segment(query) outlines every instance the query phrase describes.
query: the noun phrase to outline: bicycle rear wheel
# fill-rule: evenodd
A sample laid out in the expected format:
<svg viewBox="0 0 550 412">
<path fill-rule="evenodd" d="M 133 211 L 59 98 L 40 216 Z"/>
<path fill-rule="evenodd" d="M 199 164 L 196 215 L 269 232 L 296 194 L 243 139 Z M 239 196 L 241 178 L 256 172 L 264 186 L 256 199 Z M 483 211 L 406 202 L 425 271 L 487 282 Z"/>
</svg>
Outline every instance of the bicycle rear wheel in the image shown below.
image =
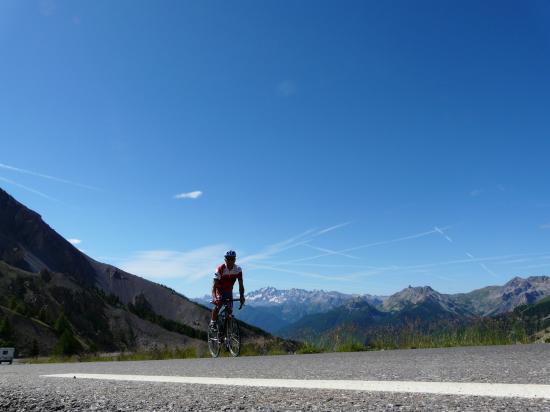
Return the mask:
<svg viewBox="0 0 550 412">
<path fill-rule="evenodd" d="M 221 346 L 221 338 L 219 330 L 219 325 L 216 325 L 216 328 L 214 329 L 210 327 L 208 329 L 208 346 L 212 357 L 214 358 L 218 357 L 220 352 Z"/>
<path fill-rule="evenodd" d="M 240 352 L 241 344 L 241 340 L 240 329 L 238 323 L 234 318 L 228 319 L 226 335 L 227 337 L 228 348 L 232 356 L 235 357 L 239 356 Z"/>
</svg>

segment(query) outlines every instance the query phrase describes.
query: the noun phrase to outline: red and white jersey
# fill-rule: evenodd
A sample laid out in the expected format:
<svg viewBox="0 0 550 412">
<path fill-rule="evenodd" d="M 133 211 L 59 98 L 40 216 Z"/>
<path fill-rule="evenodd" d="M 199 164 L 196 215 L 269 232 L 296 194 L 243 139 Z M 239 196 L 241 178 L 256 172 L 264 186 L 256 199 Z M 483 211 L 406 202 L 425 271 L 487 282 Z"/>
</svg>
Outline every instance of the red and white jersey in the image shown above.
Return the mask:
<svg viewBox="0 0 550 412">
<path fill-rule="evenodd" d="M 226 264 L 221 264 L 217 269 L 214 275 L 214 279 L 219 282 L 217 282 L 220 289 L 224 291 L 232 291 L 234 284 L 238 279 L 242 281 L 242 271 L 241 267 L 235 264 L 231 270 L 227 268 Z"/>
</svg>

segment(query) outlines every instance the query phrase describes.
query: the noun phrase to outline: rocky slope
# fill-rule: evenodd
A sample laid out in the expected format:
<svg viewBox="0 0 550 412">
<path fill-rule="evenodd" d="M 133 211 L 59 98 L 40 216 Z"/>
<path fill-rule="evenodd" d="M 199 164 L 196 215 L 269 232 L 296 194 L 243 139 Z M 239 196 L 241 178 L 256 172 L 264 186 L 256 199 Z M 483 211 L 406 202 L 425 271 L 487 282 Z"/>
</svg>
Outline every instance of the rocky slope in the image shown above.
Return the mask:
<svg viewBox="0 0 550 412">
<path fill-rule="evenodd" d="M 451 295 L 442 294 L 434 290 L 428 286 L 422 287 L 409 287 L 387 298 L 382 305 L 383 310 L 395 312 L 407 309 L 423 303 L 431 303 L 441 311 L 446 312 L 460 316 L 467 316 L 472 314 L 469 311 L 455 302 Z"/>
<path fill-rule="evenodd" d="M 516 277 L 505 284 L 501 286 L 490 286 L 467 293 L 451 295 L 453 301 L 467 310 L 477 315 L 483 316 L 494 315 L 509 312 L 520 305 L 533 303 L 540 299 L 550 295 L 550 276 L 532 276 L 527 278 Z"/>
<path fill-rule="evenodd" d="M 97 308 L 97 317 L 107 319 L 108 327 L 103 328 L 107 334 L 125 330 L 121 323 L 128 324 L 136 335 L 133 341 L 137 349 L 155 344 L 188 344 L 188 338 L 203 337 L 210 315 L 209 309 L 188 299 L 184 296 L 171 289 L 94 260 L 80 251 L 58 234 L 41 219 L 40 215 L 24 206 L 0 188 L 0 261 L 4 263 L 2 274 L 11 273 L 11 280 L 6 280 L 2 310 L 4 315 L 10 318 L 29 317 L 30 324 L 37 325 L 32 318 L 42 309 L 29 304 L 28 299 L 35 299 L 54 311 L 51 316 L 58 316 L 63 306 L 77 296 L 86 296 L 85 303 Z M 242 331 L 248 343 L 258 346 L 286 345 L 282 341 L 257 328 L 243 324 Z M 84 348 L 99 344 L 98 340 L 77 326 L 78 322 L 87 312 L 83 310 L 70 320 L 71 327 Z M 10 302 L 13 298 L 36 310 L 28 315 L 10 308 Z M 135 306 L 138 300 L 147 304 L 147 319 L 140 319 L 129 309 Z M 37 273 L 50 273 L 54 283 L 44 288 Z M 61 287 L 67 290 L 61 296 L 51 296 L 52 290 Z M 12 282 L 22 285 L 17 294 L 11 293 Z M 123 348 L 113 336 L 107 339 L 117 348 Z M 64 309 L 69 318 L 74 310 Z M 185 337 L 174 337 L 174 332 Z M 28 334 L 27 340 L 36 338 Z M 52 347 L 48 342 L 44 347 Z M 111 348 L 105 343 L 106 350 Z M 29 290 L 32 285 L 36 290 Z"/>
</svg>

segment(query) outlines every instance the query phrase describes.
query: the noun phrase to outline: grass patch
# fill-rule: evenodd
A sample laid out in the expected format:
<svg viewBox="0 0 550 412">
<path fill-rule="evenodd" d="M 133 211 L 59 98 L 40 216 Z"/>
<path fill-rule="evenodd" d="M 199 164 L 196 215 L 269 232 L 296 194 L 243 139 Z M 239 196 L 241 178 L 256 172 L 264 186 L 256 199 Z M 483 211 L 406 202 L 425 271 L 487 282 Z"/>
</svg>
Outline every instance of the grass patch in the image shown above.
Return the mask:
<svg viewBox="0 0 550 412">
<path fill-rule="evenodd" d="M 362 344 L 358 342 L 352 342 L 350 343 L 346 343 L 336 347 L 336 352 L 356 352 L 365 351 L 369 350 L 369 348 L 363 344 Z"/>
<path fill-rule="evenodd" d="M 326 352 L 326 350 L 310 342 L 305 342 L 300 346 L 296 352 L 298 354 L 314 354 L 319 353 Z"/>
</svg>

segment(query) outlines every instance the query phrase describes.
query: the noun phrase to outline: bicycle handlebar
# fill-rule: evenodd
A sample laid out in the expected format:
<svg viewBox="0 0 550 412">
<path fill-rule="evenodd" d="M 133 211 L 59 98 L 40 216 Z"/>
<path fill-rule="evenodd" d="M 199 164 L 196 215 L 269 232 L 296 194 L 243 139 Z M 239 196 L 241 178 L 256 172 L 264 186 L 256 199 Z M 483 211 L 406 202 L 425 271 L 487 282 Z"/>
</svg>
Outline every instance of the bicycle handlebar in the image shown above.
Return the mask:
<svg viewBox="0 0 550 412">
<path fill-rule="evenodd" d="M 240 299 L 224 299 L 223 298 L 222 303 L 225 302 L 230 302 L 228 301 L 235 302 L 240 302 Z M 239 310 L 241 310 L 244 305 L 244 303 L 243 303 L 239 306 Z M 210 303 L 214 303 L 215 302 L 211 300 Z"/>
</svg>

